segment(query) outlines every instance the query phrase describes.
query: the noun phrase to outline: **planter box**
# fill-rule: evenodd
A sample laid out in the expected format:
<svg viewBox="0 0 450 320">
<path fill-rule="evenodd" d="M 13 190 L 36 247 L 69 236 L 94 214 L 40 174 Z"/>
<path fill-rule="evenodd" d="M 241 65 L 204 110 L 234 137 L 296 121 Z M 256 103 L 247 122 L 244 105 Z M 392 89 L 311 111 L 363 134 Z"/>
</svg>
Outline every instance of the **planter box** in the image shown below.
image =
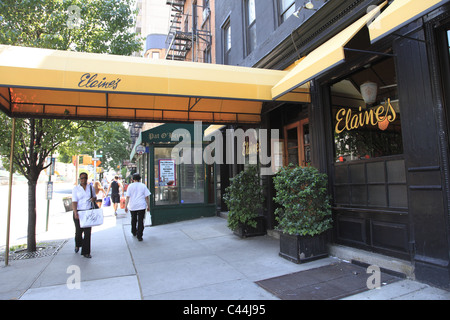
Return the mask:
<svg viewBox="0 0 450 320">
<path fill-rule="evenodd" d="M 265 217 L 263 216 L 259 216 L 256 218 L 257 224 L 256 228 L 254 228 L 248 225 L 240 224 L 238 228 L 234 231 L 234 234 L 242 238 L 257 236 L 261 236 L 266 234 L 265 221 Z"/>
<path fill-rule="evenodd" d="M 327 257 L 328 256 L 327 245 L 327 241 L 326 232 L 319 235 L 313 236 L 304 236 L 292 235 L 281 233 L 280 236 L 280 250 L 279 255 L 284 258 L 290 261 L 297 263 L 303 263 Z"/>
</svg>

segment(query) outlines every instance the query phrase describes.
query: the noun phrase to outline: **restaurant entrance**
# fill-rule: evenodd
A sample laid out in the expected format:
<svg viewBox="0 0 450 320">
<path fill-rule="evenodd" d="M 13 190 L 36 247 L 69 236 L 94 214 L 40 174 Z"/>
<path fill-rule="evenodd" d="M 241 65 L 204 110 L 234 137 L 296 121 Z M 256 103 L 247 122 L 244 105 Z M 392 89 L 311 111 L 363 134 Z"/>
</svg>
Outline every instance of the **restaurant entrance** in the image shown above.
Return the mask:
<svg viewBox="0 0 450 320">
<path fill-rule="evenodd" d="M 402 104 L 399 100 L 397 79 L 394 58 L 390 57 L 370 63 L 330 84 L 330 113 L 332 136 L 331 147 L 333 151 L 330 157 L 334 216 L 335 226 L 334 230 L 336 242 L 390 255 L 410 260 L 410 227 L 408 209 L 408 197 L 402 135 Z"/>
</svg>

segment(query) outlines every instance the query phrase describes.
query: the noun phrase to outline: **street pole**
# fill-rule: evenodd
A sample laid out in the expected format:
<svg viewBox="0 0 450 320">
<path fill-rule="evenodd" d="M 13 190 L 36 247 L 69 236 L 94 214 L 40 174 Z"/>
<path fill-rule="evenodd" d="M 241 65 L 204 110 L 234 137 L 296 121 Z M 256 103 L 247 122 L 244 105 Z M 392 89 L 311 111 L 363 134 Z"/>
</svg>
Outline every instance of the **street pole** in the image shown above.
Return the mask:
<svg viewBox="0 0 450 320">
<path fill-rule="evenodd" d="M 79 154 L 77 154 L 76 157 L 76 164 L 75 168 L 76 166 L 75 175 L 75 181 L 74 185 L 78 185 L 78 179 L 79 163 Z"/>
<path fill-rule="evenodd" d="M 97 159 L 96 155 L 96 151 L 94 149 L 94 183 L 96 180 L 96 166 L 97 162 L 96 158 Z"/>
<path fill-rule="evenodd" d="M 49 197 L 49 186 L 51 182 L 51 177 L 53 173 L 53 155 L 51 155 L 50 160 L 50 167 L 48 168 L 49 178 L 47 186 L 47 204 L 46 223 L 46 232 L 48 231 L 49 217 L 49 210 L 51 197 Z M 52 191 L 53 193 L 53 190 Z"/>
<path fill-rule="evenodd" d="M 5 262 L 5 266 L 8 266 L 9 260 L 9 248 L 10 228 L 11 214 L 12 192 L 13 169 L 13 155 L 14 151 L 15 135 L 15 129 L 16 125 L 15 118 L 12 118 L 12 133 L 11 137 L 10 160 L 10 165 L 9 188 L 8 202 L 7 225 L 6 239 Z"/>
</svg>

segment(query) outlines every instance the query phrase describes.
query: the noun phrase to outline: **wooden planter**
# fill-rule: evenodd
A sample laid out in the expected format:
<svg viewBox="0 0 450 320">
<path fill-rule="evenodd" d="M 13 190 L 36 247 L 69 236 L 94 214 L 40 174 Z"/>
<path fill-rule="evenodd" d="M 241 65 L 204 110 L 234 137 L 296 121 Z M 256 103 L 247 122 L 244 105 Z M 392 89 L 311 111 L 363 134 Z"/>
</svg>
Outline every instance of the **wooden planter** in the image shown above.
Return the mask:
<svg viewBox="0 0 450 320">
<path fill-rule="evenodd" d="M 279 255 L 284 258 L 290 261 L 297 263 L 303 263 L 327 257 L 328 255 L 327 244 L 327 240 L 326 233 L 314 236 L 304 236 L 292 235 L 281 233 L 280 236 L 280 250 Z"/>
<path fill-rule="evenodd" d="M 266 234 L 265 220 L 265 216 L 259 216 L 256 218 L 257 224 L 256 228 L 254 228 L 248 225 L 243 224 L 239 224 L 239 226 L 234 232 L 234 234 L 242 238 L 257 236 L 261 236 Z"/>
</svg>

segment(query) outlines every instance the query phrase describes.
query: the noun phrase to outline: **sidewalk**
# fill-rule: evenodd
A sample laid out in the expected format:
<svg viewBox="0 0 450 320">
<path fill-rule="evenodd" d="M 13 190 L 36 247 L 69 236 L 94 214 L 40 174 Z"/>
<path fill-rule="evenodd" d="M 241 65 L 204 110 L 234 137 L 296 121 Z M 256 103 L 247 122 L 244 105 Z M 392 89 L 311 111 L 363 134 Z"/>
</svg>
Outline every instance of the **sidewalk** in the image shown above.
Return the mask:
<svg viewBox="0 0 450 320">
<path fill-rule="evenodd" d="M 255 282 L 309 269 L 317 268 L 339 262 L 339 259 L 332 257 L 301 265 L 294 264 L 278 256 L 279 241 L 268 236 L 241 239 L 234 235 L 226 226 L 226 220 L 218 217 L 200 219 L 147 228 L 144 232 L 144 241 L 140 242 L 131 235 L 128 215 L 121 214 L 116 218 L 108 212 L 103 226 L 92 229 L 92 259 L 87 259 L 73 252 L 73 222 L 70 212 L 56 221 L 49 232 L 45 234 L 46 240 L 69 239 L 55 256 L 11 261 L 8 267 L 0 266 L 0 299 L 43 300 L 105 299 L 130 300 L 279 300 L 276 296 L 259 286 Z M 371 290 L 345 298 L 350 300 L 369 299 L 409 299 L 413 300 L 432 299 L 450 299 L 450 293 L 421 283 L 409 280 L 401 280 L 375 290 Z M 81 282 L 76 282 L 78 276 Z"/>
</svg>

